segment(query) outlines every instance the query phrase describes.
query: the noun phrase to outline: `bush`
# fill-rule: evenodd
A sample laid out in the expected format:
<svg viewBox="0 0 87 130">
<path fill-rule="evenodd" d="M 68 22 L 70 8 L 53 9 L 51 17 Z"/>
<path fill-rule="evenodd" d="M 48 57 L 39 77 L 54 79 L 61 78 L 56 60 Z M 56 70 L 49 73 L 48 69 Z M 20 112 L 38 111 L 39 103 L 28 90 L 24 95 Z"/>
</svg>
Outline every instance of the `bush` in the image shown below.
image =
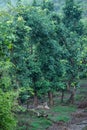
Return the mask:
<svg viewBox="0 0 87 130">
<path fill-rule="evenodd" d="M 12 111 L 12 99 L 10 94 L 2 92 L 2 90 L 0 90 L 0 130 L 13 130 L 16 124 Z"/>
</svg>

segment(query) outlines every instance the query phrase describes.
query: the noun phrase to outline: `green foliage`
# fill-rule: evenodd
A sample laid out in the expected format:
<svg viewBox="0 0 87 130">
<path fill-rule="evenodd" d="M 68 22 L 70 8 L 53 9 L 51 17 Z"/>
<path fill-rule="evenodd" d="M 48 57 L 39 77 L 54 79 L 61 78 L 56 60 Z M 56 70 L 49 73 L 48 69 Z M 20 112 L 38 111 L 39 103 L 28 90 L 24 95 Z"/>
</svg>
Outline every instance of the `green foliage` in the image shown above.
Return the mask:
<svg viewBox="0 0 87 130">
<path fill-rule="evenodd" d="M 42 9 L 48 9 L 48 11 L 53 11 L 54 9 L 54 4 L 52 0 L 43 0 L 42 5 Z"/>
<path fill-rule="evenodd" d="M 65 51 L 65 53 L 64 51 L 63 57 L 65 61 L 64 65 L 65 67 L 65 80 L 71 84 L 71 86 L 73 86 L 72 83 L 79 79 L 79 72 L 80 72 L 79 68 L 79 64 L 78 64 L 80 61 L 82 48 L 81 43 L 83 31 L 83 25 L 81 21 L 80 22 L 81 18 L 81 13 L 82 13 L 80 9 L 80 7 L 75 4 L 74 0 L 66 0 L 66 4 L 64 8 L 63 24 L 61 24 L 60 30 L 61 28 L 61 33 L 60 33 L 62 37 L 62 39 L 59 38 L 60 46 L 61 44 Z"/>
<path fill-rule="evenodd" d="M 11 62 L 7 61 L 8 62 L 0 61 L 0 73 L 1 77 L 0 84 L 0 88 L 1 88 L 5 91 L 10 89 L 8 88 L 12 88 L 10 87 L 11 85 L 11 79 L 9 74 L 9 70 L 12 66 Z"/>
<path fill-rule="evenodd" d="M 10 58 L 10 52 L 12 48 L 12 41 L 16 40 L 15 39 L 14 35 L 13 34 L 14 30 L 12 26 L 12 23 L 13 17 L 6 12 L 0 12 L 1 17 L 0 18 L 1 22 L 0 20 L 0 32 L 1 30 L 0 36 L 0 40 L 1 38 L 0 43 L 0 129 L 3 130 L 7 130 L 11 129 L 13 130 L 15 128 L 16 124 L 16 123 L 13 112 L 12 113 L 13 102 L 14 102 L 12 94 L 14 94 L 10 91 L 12 90 L 11 86 L 12 88 L 11 70 L 13 66 L 13 64 L 10 60 L 11 56 Z M 12 31 L 10 28 L 12 27 Z"/>
<path fill-rule="evenodd" d="M 64 9 L 64 17 L 63 21 L 65 25 L 69 30 L 74 32 L 75 30 L 78 34 L 82 34 L 82 25 L 80 21 L 82 15 L 82 11 L 79 5 L 75 4 L 74 0 L 66 0 L 66 5 Z"/>
<path fill-rule="evenodd" d="M 33 0 L 32 6 L 36 6 L 37 4 L 36 0 Z"/>
<path fill-rule="evenodd" d="M 3 93 L 1 89 L 0 90 L 0 129 L 3 130 L 10 130 L 8 129 L 14 130 L 14 128 L 16 124 L 15 119 L 14 121 L 14 116 L 11 111 L 12 111 L 12 107 L 13 103 L 12 96 L 11 94 L 7 92 L 8 93 Z"/>
<path fill-rule="evenodd" d="M 81 38 L 81 53 L 78 55 L 80 55 L 79 59 L 80 57 L 79 67 L 80 65 L 80 71 L 81 69 L 80 74 L 80 78 L 86 78 L 87 76 L 87 55 L 86 57 L 87 51 L 87 44 L 86 46 L 87 42 L 87 37 L 86 39 L 87 31 L 87 24 L 86 23 L 87 19 L 86 22 L 84 19 L 83 21 L 84 25 L 84 29 L 83 36 Z"/>
</svg>

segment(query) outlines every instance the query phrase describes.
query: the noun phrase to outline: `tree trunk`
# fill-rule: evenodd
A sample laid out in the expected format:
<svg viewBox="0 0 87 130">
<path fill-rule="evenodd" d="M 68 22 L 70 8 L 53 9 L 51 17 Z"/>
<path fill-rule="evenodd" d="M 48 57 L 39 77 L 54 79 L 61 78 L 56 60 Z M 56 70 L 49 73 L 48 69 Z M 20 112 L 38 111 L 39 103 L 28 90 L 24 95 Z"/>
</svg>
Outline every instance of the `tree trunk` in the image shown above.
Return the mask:
<svg viewBox="0 0 87 130">
<path fill-rule="evenodd" d="M 61 101 L 62 104 L 64 101 L 64 90 L 62 90 Z"/>
<path fill-rule="evenodd" d="M 74 104 L 75 91 L 75 89 L 74 87 L 72 91 L 70 91 L 71 93 L 69 100 L 68 98 L 68 103 Z"/>
<path fill-rule="evenodd" d="M 27 111 L 29 108 L 29 99 L 27 99 Z"/>
<path fill-rule="evenodd" d="M 50 90 L 48 93 L 49 103 L 52 107 L 54 104 L 53 98 L 53 94 Z"/>
<path fill-rule="evenodd" d="M 72 89 L 73 90 L 69 90 L 71 89 L 71 85 L 72 84 L 68 83 L 67 86 L 68 89 L 67 89 L 71 95 L 70 96 L 70 97 L 67 102 L 68 103 L 74 104 L 75 91 L 75 87 L 73 88 Z"/>
<path fill-rule="evenodd" d="M 71 91 L 70 90 L 71 83 L 69 81 L 67 84 L 67 91 Z"/>
<path fill-rule="evenodd" d="M 35 90 L 34 97 L 34 106 L 37 106 L 38 105 L 38 101 L 37 92 Z"/>
</svg>

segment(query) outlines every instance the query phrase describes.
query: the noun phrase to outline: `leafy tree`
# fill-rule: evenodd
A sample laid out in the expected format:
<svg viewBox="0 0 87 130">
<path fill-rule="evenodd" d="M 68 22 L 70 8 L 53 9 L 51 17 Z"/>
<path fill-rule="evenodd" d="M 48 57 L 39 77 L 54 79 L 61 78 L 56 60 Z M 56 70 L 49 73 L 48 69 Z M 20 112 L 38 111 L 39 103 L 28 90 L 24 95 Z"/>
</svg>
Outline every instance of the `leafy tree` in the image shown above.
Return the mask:
<svg viewBox="0 0 87 130">
<path fill-rule="evenodd" d="M 50 14 L 48 15 L 50 19 L 51 23 L 50 21 L 48 24 L 49 25 L 51 30 L 50 31 L 50 32 L 47 37 L 43 37 L 42 41 L 41 42 L 38 47 L 38 51 L 41 55 L 39 56 L 41 63 L 41 68 L 44 80 L 44 83 L 41 83 L 47 88 L 45 89 L 44 87 L 44 91 L 48 92 L 49 101 L 52 106 L 53 104 L 53 92 L 59 89 L 60 88 L 59 83 L 60 82 L 61 82 L 60 80 L 63 74 L 63 70 L 62 72 L 63 68 L 62 70 L 63 67 L 60 60 L 61 60 L 62 49 L 58 42 L 58 39 L 55 37 L 57 37 L 56 30 L 58 26 L 57 24 L 59 24 L 58 21 L 60 21 L 58 16 L 54 13 L 52 15 Z"/>
<path fill-rule="evenodd" d="M 66 81 L 68 85 L 69 89 L 71 86 L 75 88 L 77 80 L 79 79 L 79 67 L 78 63 L 79 58 L 78 57 L 81 52 L 81 39 L 80 39 L 82 35 L 83 31 L 83 26 L 80 20 L 81 19 L 81 15 L 82 13 L 80 7 L 75 4 L 74 0 L 66 0 L 66 4 L 64 10 L 63 24 L 64 23 L 63 29 L 65 29 L 61 32 L 63 32 L 62 41 L 62 45 L 65 49 L 65 53 L 63 57 L 66 61 L 66 65 L 65 63 L 66 69 Z M 72 89 L 71 94 L 69 101 L 73 103 L 74 101 L 74 95 L 75 91 L 73 90 Z M 60 43 L 61 45 L 61 42 Z"/>
<path fill-rule="evenodd" d="M 64 49 L 65 49 L 62 45 L 62 37 L 64 33 L 63 30 L 63 26 L 60 16 L 59 17 L 58 13 L 52 12 L 50 16 L 51 20 L 54 22 L 55 26 L 55 35 L 56 33 L 55 38 L 57 42 L 57 46 L 56 47 L 57 49 L 56 58 L 55 62 L 56 60 L 56 72 L 57 82 L 56 89 L 57 91 L 61 91 L 62 92 L 61 101 L 62 102 L 63 102 L 64 92 L 66 90 L 65 77 L 66 72 L 66 68 L 65 63 L 66 65 L 66 59 L 63 59 L 64 53 Z"/>
<path fill-rule="evenodd" d="M 81 20 L 82 15 L 82 11 L 79 5 L 75 4 L 74 0 L 66 0 L 66 5 L 64 9 L 64 15 L 63 22 L 66 27 L 71 31 L 74 32 L 75 31 L 78 35 L 82 35 L 83 31 L 82 27 L 83 29 L 83 26 L 80 20 Z"/>
<path fill-rule="evenodd" d="M 30 54 L 32 58 L 32 59 L 28 61 L 32 61 L 31 65 L 33 65 L 34 67 L 34 73 L 33 71 L 33 67 L 29 67 L 31 68 L 31 74 L 30 79 L 34 79 L 32 81 L 33 83 L 39 81 L 39 75 L 42 75 L 42 78 L 40 79 L 41 85 L 39 82 L 39 86 L 43 92 L 48 92 L 52 91 L 56 89 L 57 78 L 56 77 L 57 73 L 56 72 L 57 67 L 56 66 L 57 63 L 56 58 L 56 53 L 58 53 L 58 50 L 57 51 L 56 47 L 58 48 L 57 43 L 55 39 L 55 26 L 53 22 L 54 21 L 50 21 L 50 17 L 51 16 L 47 15 L 46 11 L 36 7 L 31 7 L 33 8 L 27 8 L 27 11 L 23 11 L 21 14 L 25 21 L 26 21 L 26 25 L 30 27 L 31 28 L 30 35 L 30 46 L 31 46 L 30 50 Z M 36 70 L 35 69 L 35 65 L 37 64 L 37 61 L 40 62 L 40 65 L 38 65 L 39 68 Z M 34 81 L 35 75 L 36 72 L 37 74 L 37 81 Z M 43 86 L 44 82 L 46 87 L 44 89 L 40 86 Z M 41 73 L 40 71 L 38 75 L 37 71 L 39 69 L 41 69 Z M 32 56 L 35 55 L 36 61 L 35 61 Z M 37 89 L 38 91 L 38 86 L 36 86 L 36 91 Z M 34 89 L 35 87 L 35 86 L 33 87 Z M 55 86 L 55 88 L 52 87 Z M 59 61 L 58 64 L 59 66 Z M 30 64 L 29 62 L 28 65 Z M 33 59 L 33 61 L 31 60 Z"/>
<path fill-rule="evenodd" d="M 13 72 L 16 78 L 16 82 L 15 86 L 22 87 L 24 86 L 25 87 L 29 86 L 29 82 L 30 82 L 28 78 L 29 75 L 27 70 L 26 63 L 27 58 L 26 56 L 29 50 L 29 44 L 28 46 L 29 39 L 30 38 L 26 36 L 29 35 L 29 30 L 31 29 L 27 26 L 25 24 L 24 26 L 25 22 L 21 16 L 17 16 L 19 17 L 15 17 L 17 18 L 13 20 L 15 20 L 15 24 L 14 26 L 16 31 L 15 34 L 16 39 L 15 40 L 13 43 L 13 49 L 11 53 L 11 60 L 12 62 L 15 66 Z"/>
<path fill-rule="evenodd" d="M 15 70 L 16 82 L 18 83 L 19 87 L 27 87 L 25 88 L 31 87 L 34 91 L 35 96 L 34 100 L 34 104 L 37 104 L 37 101 L 35 101 L 37 97 L 37 92 L 38 92 L 40 88 L 41 74 L 39 58 L 38 58 L 40 54 L 38 56 L 37 52 L 37 48 L 36 50 L 38 44 L 43 40 L 43 37 L 47 37 L 47 29 L 48 24 L 46 24 L 46 20 L 49 18 L 46 18 L 46 12 L 40 9 L 41 8 L 33 7 L 22 7 L 22 9 L 20 5 L 19 9 L 20 11 L 16 14 L 18 15 L 16 19 L 18 19 L 16 23 L 16 31 L 17 29 L 15 36 L 16 34 L 16 39 L 14 43 L 12 55 L 12 61 L 15 65 L 16 66 Z"/>
</svg>

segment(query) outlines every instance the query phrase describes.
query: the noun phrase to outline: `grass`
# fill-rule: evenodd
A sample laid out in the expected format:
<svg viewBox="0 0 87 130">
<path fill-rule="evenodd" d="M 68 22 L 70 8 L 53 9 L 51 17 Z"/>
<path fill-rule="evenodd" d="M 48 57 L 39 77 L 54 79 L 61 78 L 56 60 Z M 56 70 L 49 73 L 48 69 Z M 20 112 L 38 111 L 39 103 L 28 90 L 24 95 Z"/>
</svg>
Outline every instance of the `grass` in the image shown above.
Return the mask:
<svg viewBox="0 0 87 130">
<path fill-rule="evenodd" d="M 73 106 L 66 106 L 58 105 L 60 106 L 56 106 L 51 109 L 51 111 L 62 113 L 64 113 L 69 112 L 67 113 L 71 112 L 74 112 L 76 109 L 76 107 L 72 105 Z"/>
<path fill-rule="evenodd" d="M 51 119 L 57 122 L 60 121 L 64 121 L 65 122 L 69 121 L 71 117 L 71 113 L 76 111 L 77 108 L 74 106 L 66 106 L 58 105 L 60 106 L 56 106 L 51 109 L 50 114 L 51 115 L 49 115 Z"/>
<path fill-rule="evenodd" d="M 44 118 L 37 118 L 39 119 L 35 118 L 37 119 L 33 121 L 31 125 L 33 126 L 33 129 L 31 130 L 44 130 L 53 124 L 52 123 L 52 122 Z"/>
<path fill-rule="evenodd" d="M 50 109 L 50 110 L 44 112 L 48 114 L 48 118 L 43 118 L 45 117 L 37 118 L 39 117 L 32 115 L 31 117 L 29 113 L 23 114 L 18 115 L 18 121 L 19 119 L 18 125 L 16 130 L 27 130 L 25 129 L 32 130 L 44 130 L 52 125 L 53 122 L 63 121 L 65 122 L 69 121 L 71 117 L 70 115 L 71 113 L 76 111 L 76 107 L 74 106 L 67 106 L 57 105 L 59 106 L 55 106 Z"/>
<path fill-rule="evenodd" d="M 28 129 L 29 130 L 44 130 L 53 124 L 52 123 L 52 122 L 48 120 L 45 118 L 39 118 L 35 116 L 31 116 L 31 118 L 27 112 L 27 114 L 28 115 L 22 114 L 21 118 L 19 114 L 18 118 L 19 122 L 18 124 L 19 124 L 16 129 L 17 130 L 26 130 L 27 127 Z M 26 118 L 26 116 L 27 116 L 27 117 Z"/>
</svg>

